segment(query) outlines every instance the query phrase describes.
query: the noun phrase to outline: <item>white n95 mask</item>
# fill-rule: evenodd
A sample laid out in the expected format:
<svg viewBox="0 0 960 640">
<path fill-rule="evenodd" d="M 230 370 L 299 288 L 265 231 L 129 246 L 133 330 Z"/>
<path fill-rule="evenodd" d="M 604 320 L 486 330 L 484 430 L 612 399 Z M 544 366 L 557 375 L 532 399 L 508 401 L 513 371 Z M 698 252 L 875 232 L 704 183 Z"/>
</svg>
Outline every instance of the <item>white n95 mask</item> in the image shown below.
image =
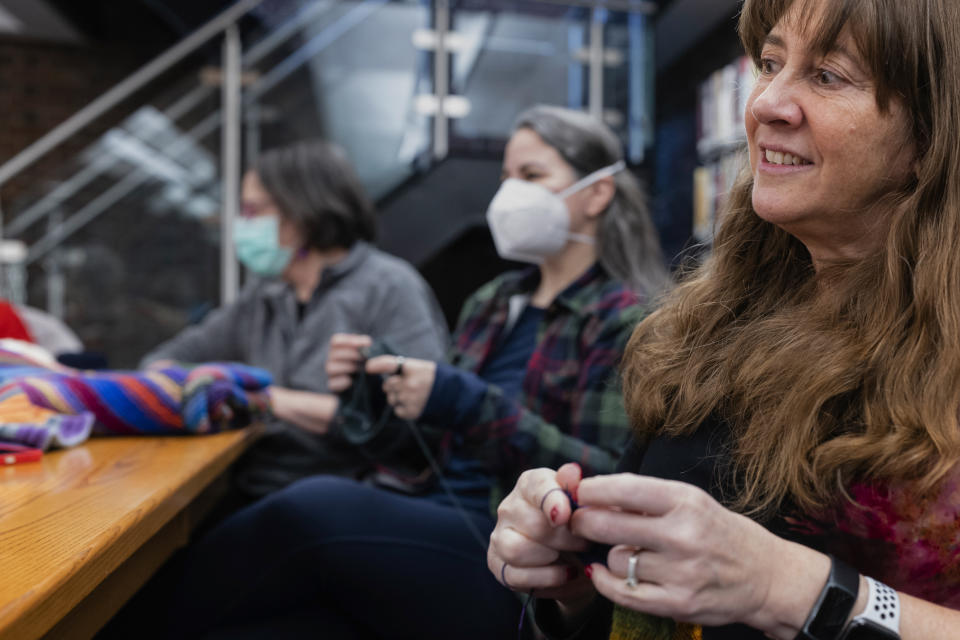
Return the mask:
<svg viewBox="0 0 960 640">
<path fill-rule="evenodd" d="M 623 160 L 591 173 L 559 193 L 554 193 L 542 185 L 514 178 L 507 179 L 501 185 L 488 207 L 487 218 L 498 254 L 505 259 L 540 264 L 547 257 L 559 253 L 570 240 L 594 245 L 596 239 L 592 236 L 570 232 L 570 215 L 565 203 L 565 198 L 606 177 L 613 175 L 626 168 Z"/>
</svg>

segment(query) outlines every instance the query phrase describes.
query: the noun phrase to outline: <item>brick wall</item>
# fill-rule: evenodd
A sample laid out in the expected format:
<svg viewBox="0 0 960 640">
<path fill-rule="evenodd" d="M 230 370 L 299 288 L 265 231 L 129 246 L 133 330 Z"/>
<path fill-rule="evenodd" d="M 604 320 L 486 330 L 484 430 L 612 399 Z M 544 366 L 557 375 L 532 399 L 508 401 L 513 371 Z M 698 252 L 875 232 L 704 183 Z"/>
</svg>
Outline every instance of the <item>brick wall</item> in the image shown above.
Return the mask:
<svg viewBox="0 0 960 640">
<path fill-rule="evenodd" d="M 149 57 L 131 46 L 93 44 L 84 46 L 57 44 L 0 36 L 0 159 L 0 164 L 12 157 L 124 78 L 146 61 Z M 121 114 L 108 114 L 40 161 L 0 191 L 4 203 L 12 202 L 32 185 L 46 178 L 78 150 L 84 147 L 118 119 Z"/>
</svg>

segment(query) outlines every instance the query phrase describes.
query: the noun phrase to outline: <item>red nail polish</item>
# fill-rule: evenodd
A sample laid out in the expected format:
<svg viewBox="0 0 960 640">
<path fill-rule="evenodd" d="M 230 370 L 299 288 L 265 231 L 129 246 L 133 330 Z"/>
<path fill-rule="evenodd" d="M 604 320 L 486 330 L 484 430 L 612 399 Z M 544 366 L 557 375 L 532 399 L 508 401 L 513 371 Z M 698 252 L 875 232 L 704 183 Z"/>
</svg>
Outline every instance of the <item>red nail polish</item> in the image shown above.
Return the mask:
<svg viewBox="0 0 960 640">
<path fill-rule="evenodd" d="M 566 577 L 569 582 L 573 580 L 578 576 L 578 571 L 576 567 L 572 566 L 567 566 Z"/>
<path fill-rule="evenodd" d="M 554 506 L 551 510 L 550 512 L 550 516 L 551 522 L 556 523 L 558 517 L 559 511 L 558 507 Z"/>
<path fill-rule="evenodd" d="M 584 568 L 584 572 L 588 579 L 592 577 L 592 571 L 593 573 L 592 565 L 589 565 Z"/>
</svg>

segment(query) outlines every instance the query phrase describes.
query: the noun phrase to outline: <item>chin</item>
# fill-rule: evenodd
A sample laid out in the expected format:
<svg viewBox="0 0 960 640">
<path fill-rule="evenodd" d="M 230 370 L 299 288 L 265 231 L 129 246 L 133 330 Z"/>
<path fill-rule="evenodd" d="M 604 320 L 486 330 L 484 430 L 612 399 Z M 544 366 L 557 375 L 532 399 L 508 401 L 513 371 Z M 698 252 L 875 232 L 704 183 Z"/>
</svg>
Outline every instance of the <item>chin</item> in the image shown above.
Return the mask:
<svg viewBox="0 0 960 640">
<path fill-rule="evenodd" d="M 753 209 L 760 218 L 771 223 L 779 225 L 792 223 L 798 221 L 803 218 L 803 213 L 797 210 L 794 202 L 786 201 L 782 198 L 759 198 L 755 196 L 752 202 Z"/>
</svg>

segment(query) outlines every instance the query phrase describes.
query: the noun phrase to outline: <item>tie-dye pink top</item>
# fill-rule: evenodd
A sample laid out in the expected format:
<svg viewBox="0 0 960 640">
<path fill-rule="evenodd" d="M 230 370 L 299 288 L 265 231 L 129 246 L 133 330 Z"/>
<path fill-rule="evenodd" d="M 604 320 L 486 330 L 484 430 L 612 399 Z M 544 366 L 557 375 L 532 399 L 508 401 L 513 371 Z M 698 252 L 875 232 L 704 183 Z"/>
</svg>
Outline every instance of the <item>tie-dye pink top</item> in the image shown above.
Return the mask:
<svg viewBox="0 0 960 640">
<path fill-rule="evenodd" d="M 879 580 L 898 590 L 944 606 L 960 609 L 960 464 L 941 485 L 938 491 L 925 496 L 908 486 L 882 486 L 875 484 L 855 484 L 849 489 L 855 505 L 845 499 L 833 518 L 817 521 L 788 519 L 789 528 L 795 533 L 806 534 L 819 538 L 818 548 L 845 560 L 864 574 Z"/>
</svg>

